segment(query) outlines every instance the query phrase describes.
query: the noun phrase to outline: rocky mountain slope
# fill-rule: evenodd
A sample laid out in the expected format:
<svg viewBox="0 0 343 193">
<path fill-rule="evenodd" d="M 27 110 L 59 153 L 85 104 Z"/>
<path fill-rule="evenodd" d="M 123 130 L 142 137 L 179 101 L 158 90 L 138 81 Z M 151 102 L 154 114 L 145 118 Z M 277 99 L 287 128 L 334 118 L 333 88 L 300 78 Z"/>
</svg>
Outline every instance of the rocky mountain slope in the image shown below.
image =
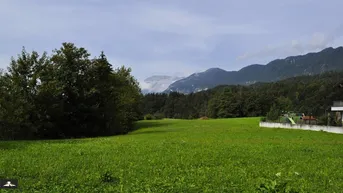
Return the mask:
<svg viewBox="0 0 343 193">
<path fill-rule="evenodd" d="M 330 47 L 316 53 L 309 53 L 305 55 L 291 56 L 284 59 L 280 59 L 274 60 L 265 65 L 255 64 L 245 67 L 238 71 L 228 71 L 218 68 L 212 68 L 200 73 L 195 73 L 187 77 L 174 82 L 163 92 L 170 92 L 175 91 L 183 93 L 187 93 L 196 92 L 209 89 L 219 85 L 226 85 L 237 84 L 248 85 L 257 82 L 269 82 L 281 80 L 286 78 L 304 75 L 312 75 L 334 70 L 339 71 L 343 70 L 343 47 L 334 48 Z"/>
</svg>

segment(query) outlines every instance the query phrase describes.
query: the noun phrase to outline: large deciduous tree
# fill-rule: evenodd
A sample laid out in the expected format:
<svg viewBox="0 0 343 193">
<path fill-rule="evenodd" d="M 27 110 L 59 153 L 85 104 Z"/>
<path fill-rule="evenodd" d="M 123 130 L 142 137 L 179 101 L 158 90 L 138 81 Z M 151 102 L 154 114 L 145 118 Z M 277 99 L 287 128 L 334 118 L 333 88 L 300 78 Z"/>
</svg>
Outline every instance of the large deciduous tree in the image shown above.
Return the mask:
<svg viewBox="0 0 343 193">
<path fill-rule="evenodd" d="M 17 59 L 13 58 L 7 72 L 0 74 L 0 137 L 4 139 L 58 138 L 107 135 L 127 133 L 132 129 L 133 122 L 139 119 L 142 115 L 140 107 L 141 93 L 137 81 L 130 75 L 131 70 L 124 67 L 113 70 L 103 51 L 100 56 L 92 59 L 86 49 L 77 47 L 71 43 L 63 43 L 61 48 L 54 50 L 50 57 L 45 52 L 41 56 L 36 52 L 28 53 L 24 49 Z"/>
</svg>

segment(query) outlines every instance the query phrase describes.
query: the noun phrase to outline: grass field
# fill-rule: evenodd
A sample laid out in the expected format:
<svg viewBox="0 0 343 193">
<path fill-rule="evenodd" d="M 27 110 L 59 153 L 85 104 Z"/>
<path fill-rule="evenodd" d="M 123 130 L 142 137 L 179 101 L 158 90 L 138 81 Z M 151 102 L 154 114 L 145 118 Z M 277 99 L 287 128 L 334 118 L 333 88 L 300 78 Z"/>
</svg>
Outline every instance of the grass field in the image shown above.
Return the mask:
<svg viewBox="0 0 343 193">
<path fill-rule="evenodd" d="M 286 182 L 285 187 L 305 192 L 343 192 L 343 135 L 312 131 L 258 128 L 258 118 L 243 118 L 241 119 L 202 120 L 176 120 L 142 121 L 137 124 L 138 130 L 127 135 L 120 136 L 85 139 L 41 141 L 30 141 L 0 142 L 0 178 L 10 178 L 19 179 L 20 189 L 7 192 L 41 192 L 45 193 L 54 192 L 156 192 L 160 193 L 165 192 L 257 192 L 257 187 L 264 185 L 274 189 Z"/>
</svg>

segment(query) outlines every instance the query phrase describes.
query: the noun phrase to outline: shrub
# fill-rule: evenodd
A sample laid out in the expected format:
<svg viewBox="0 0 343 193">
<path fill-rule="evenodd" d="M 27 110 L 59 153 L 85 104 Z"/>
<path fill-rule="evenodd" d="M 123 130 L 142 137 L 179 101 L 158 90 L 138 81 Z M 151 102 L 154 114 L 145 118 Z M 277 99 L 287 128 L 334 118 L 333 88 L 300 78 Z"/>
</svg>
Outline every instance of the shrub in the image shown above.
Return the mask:
<svg viewBox="0 0 343 193">
<path fill-rule="evenodd" d="M 279 109 L 277 109 L 276 105 L 273 105 L 270 110 L 267 114 L 266 118 L 269 120 L 273 121 L 278 120 L 279 116 Z"/>
<path fill-rule="evenodd" d="M 320 125 L 327 125 L 328 123 L 328 117 L 324 115 L 317 118 L 317 124 Z"/>
<path fill-rule="evenodd" d="M 159 120 L 164 118 L 164 114 L 160 113 L 155 113 L 153 116 L 154 119 Z"/>
<path fill-rule="evenodd" d="M 146 115 L 145 115 L 144 119 L 147 120 L 153 120 L 154 117 L 152 116 L 154 115 L 148 114 Z"/>
<path fill-rule="evenodd" d="M 260 120 L 262 122 L 266 122 L 266 117 L 261 117 Z"/>
</svg>

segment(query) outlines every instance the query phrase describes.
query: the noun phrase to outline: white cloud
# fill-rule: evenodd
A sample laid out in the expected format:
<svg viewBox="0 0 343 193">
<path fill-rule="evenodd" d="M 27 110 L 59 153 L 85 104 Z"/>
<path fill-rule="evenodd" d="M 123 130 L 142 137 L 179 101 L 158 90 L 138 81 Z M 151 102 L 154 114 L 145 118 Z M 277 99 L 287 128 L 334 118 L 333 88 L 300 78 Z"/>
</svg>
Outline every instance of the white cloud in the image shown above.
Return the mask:
<svg viewBox="0 0 343 193">
<path fill-rule="evenodd" d="M 303 54 L 307 52 L 318 51 L 334 44 L 336 40 L 343 36 L 343 25 L 341 25 L 330 33 L 323 33 L 317 32 L 301 41 L 299 40 L 292 40 L 286 43 L 282 43 L 278 45 L 269 45 L 257 51 L 253 52 L 249 52 L 244 54 L 237 57 L 238 60 L 241 60 L 255 58 L 268 57 L 272 56 L 277 57 L 285 57 L 290 55 Z"/>
<path fill-rule="evenodd" d="M 8 60 L 19 52 L 24 45 L 28 50 L 49 51 L 59 47 L 62 42 L 67 41 L 73 42 L 78 46 L 83 46 L 95 56 L 103 49 L 108 57 L 118 59 L 111 63 L 132 67 L 133 73 L 140 81 L 151 75 L 169 75 L 173 74 L 186 75 L 218 65 L 222 66 L 229 70 L 234 66 L 246 62 L 248 58 L 273 57 L 286 56 L 306 52 L 311 49 L 320 48 L 335 42 L 343 30 L 338 30 L 330 35 L 326 33 L 319 33 L 303 38 L 299 38 L 301 34 L 312 34 L 316 31 L 322 32 L 322 29 L 329 29 L 335 23 L 339 22 L 339 1 L 326 4 L 319 2 L 309 2 L 310 0 L 297 0 L 285 1 L 283 5 L 278 2 L 267 0 L 257 2 L 249 1 L 230 1 L 220 0 L 213 2 L 203 0 L 195 1 L 183 1 L 179 0 L 167 1 L 150 0 L 146 1 L 129 0 L 123 1 L 97 0 L 62 0 L 56 1 L 34 0 L 27 1 L 19 0 L 0 0 L 0 23 L 5 27 L 0 30 L 0 58 L 4 58 L 4 62 L 0 61 L 0 65 L 8 65 Z M 241 61 L 230 61 L 240 53 L 255 46 L 259 47 L 272 42 L 280 42 L 285 38 L 289 39 L 282 43 L 266 46 L 259 50 L 246 53 L 239 57 Z M 298 20 L 294 19 L 297 10 L 303 10 Z M 325 27 L 320 22 L 327 20 Z"/>
<path fill-rule="evenodd" d="M 200 37 L 204 38 L 209 37 L 216 35 L 237 34 L 263 34 L 268 33 L 268 31 L 258 26 L 250 24 L 224 24 L 219 21 L 215 18 L 209 16 L 192 13 L 188 12 L 180 8 L 172 7 L 143 6 L 137 8 L 135 15 L 137 17 L 131 18 L 131 22 L 139 26 L 148 30 L 157 31 L 180 34 L 180 35 L 184 35 Z"/>
<path fill-rule="evenodd" d="M 116 67 L 123 65 L 132 69 L 132 74 L 136 77 L 139 82 L 143 84 L 142 82 L 148 77 L 147 74 L 154 75 L 165 75 L 181 77 L 186 77 L 192 74 L 192 73 L 206 70 L 207 69 L 196 64 L 186 63 L 179 61 L 166 60 L 164 61 L 162 60 L 158 61 L 154 60 L 148 61 L 144 61 L 137 63 L 136 61 L 124 59 L 120 59 L 119 57 L 117 58 L 110 58 L 108 59 L 110 63 Z M 138 66 L 139 64 L 139 68 L 137 68 Z"/>
<path fill-rule="evenodd" d="M 15 39 L 28 39 L 39 38 L 43 40 L 55 41 L 61 43 L 61 41 L 69 41 L 77 43 L 82 41 L 82 45 L 93 45 L 92 42 L 99 41 L 113 42 L 124 41 L 138 43 L 152 32 L 166 33 L 166 39 L 169 33 L 182 36 L 182 40 L 166 43 L 150 42 L 151 44 L 145 46 L 156 54 L 168 54 L 176 51 L 195 50 L 206 52 L 212 51 L 215 45 L 209 41 L 212 38 L 219 35 L 246 34 L 264 34 L 269 32 L 263 28 L 249 23 L 243 24 L 232 24 L 221 21 L 217 18 L 208 15 L 195 13 L 190 12 L 186 9 L 174 6 L 158 5 L 153 3 L 141 2 L 122 4 L 114 4 L 106 1 L 109 6 L 92 6 L 86 3 L 79 3 L 64 1 L 56 3 L 41 1 L 30 2 L 13 0 L 3 2 L 0 8 L 0 22 L 6 26 L 6 30 L 0 30 L 0 36 Z M 50 51 L 55 45 L 46 48 Z"/>
<path fill-rule="evenodd" d="M 233 24 L 223 23 L 223 21 L 210 16 L 191 13 L 181 8 L 174 7 L 146 6 L 145 4 L 141 4 L 141 6 L 136 6 L 135 8 L 131 8 L 134 17 L 129 17 L 129 21 L 132 25 L 137 26 L 145 31 L 162 32 L 180 35 L 188 38 L 176 47 L 171 47 L 170 51 L 179 49 L 190 48 L 206 51 L 210 51 L 214 48 L 208 42 L 210 38 L 221 35 L 232 35 L 236 34 L 243 35 L 247 35 L 266 34 L 271 32 L 259 26 L 247 23 L 245 24 Z"/>
</svg>

